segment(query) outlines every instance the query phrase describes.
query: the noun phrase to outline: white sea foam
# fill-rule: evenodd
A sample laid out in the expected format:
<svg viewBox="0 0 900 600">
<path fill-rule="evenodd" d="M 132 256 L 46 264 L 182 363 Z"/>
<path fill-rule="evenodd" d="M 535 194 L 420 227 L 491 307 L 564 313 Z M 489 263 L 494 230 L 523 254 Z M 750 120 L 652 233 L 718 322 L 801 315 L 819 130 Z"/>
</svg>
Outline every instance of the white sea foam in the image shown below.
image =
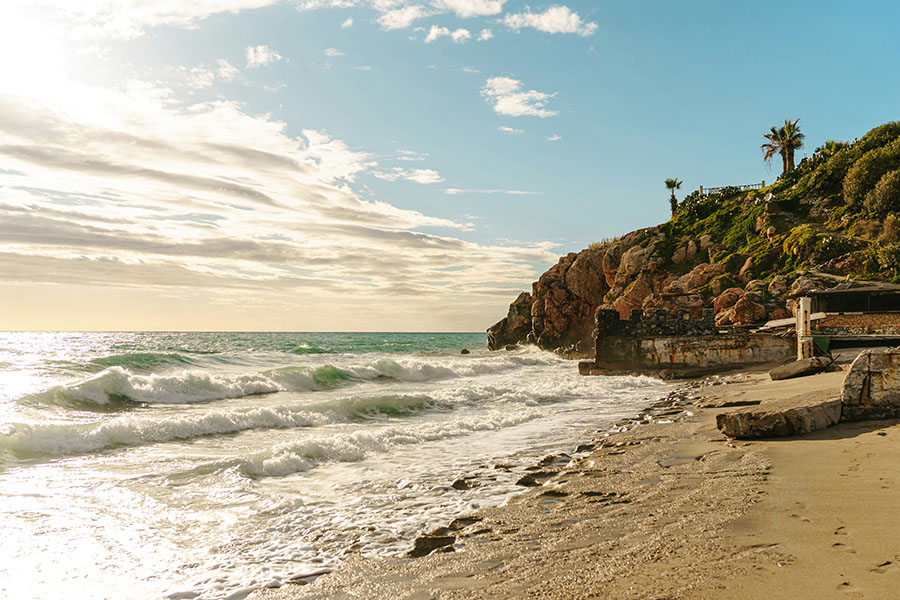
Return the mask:
<svg viewBox="0 0 900 600">
<path fill-rule="evenodd" d="M 285 367 L 247 374 L 220 374 L 197 370 L 187 370 L 162 374 L 138 375 L 120 366 L 113 366 L 84 380 L 61 386 L 40 394 L 33 395 L 29 399 L 62 403 L 83 403 L 103 405 L 118 401 L 127 401 L 151 404 L 182 404 L 227 399 L 283 391 L 315 391 L 352 383 L 380 380 L 420 383 L 503 372 L 529 365 L 551 364 L 561 360 L 549 354 L 524 351 L 520 353 L 474 358 L 449 358 L 397 360 L 382 358 L 363 364 Z"/>
</svg>

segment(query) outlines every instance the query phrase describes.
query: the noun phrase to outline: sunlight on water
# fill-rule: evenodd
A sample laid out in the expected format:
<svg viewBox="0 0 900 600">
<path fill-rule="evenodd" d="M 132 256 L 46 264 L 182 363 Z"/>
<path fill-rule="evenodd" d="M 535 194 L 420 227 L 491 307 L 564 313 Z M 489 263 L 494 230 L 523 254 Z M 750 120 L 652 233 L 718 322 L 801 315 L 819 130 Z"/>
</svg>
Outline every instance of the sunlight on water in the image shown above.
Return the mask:
<svg viewBox="0 0 900 600">
<path fill-rule="evenodd" d="M 489 354 L 482 334 L 139 334 L 0 333 L 0 381 L 6 382 L 0 426 L 0 520 L 4 525 L 4 542 L 0 547 L 0 589 L 10 595 L 49 598 L 238 598 L 259 587 L 279 585 L 293 577 L 337 566 L 347 554 L 384 555 L 406 551 L 416 535 L 475 508 L 499 504 L 521 489 L 514 484 L 526 467 L 551 450 L 566 450 L 612 420 L 636 412 L 667 389 L 647 378 L 578 378 L 575 364 L 533 349 Z M 475 477 L 472 488 L 460 491 L 449 485 L 459 476 Z"/>
</svg>

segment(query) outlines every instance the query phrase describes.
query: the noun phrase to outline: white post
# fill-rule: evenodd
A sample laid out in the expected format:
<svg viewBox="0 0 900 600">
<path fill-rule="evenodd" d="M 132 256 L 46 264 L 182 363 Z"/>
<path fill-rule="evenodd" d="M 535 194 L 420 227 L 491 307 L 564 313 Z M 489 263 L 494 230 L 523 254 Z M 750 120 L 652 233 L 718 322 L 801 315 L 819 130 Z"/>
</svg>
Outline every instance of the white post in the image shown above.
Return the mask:
<svg viewBox="0 0 900 600">
<path fill-rule="evenodd" d="M 796 316 L 797 320 L 796 328 L 798 348 L 797 349 L 797 359 L 800 360 L 813 357 L 813 340 L 811 334 L 810 318 L 811 310 L 811 298 L 807 297 L 803 297 L 799 299 L 799 304 Z"/>
</svg>

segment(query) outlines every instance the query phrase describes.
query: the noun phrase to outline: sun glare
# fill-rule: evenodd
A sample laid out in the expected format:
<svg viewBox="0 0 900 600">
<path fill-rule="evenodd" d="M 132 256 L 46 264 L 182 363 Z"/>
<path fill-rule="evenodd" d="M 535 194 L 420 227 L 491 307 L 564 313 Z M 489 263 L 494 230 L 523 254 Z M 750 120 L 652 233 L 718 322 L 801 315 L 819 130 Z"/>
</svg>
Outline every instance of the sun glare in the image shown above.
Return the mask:
<svg viewBox="0 0 900 600">
<path fill-rule="evenodd" d="M 48 29 L 23 17 L 13 9 L 0 6 L 0 75 L 0 90 L 14 93 L 19 92 L 43 95 L 53 92 L 61 78 L 65 77 L 65 54 L 61 45 Z"/>
</svg>

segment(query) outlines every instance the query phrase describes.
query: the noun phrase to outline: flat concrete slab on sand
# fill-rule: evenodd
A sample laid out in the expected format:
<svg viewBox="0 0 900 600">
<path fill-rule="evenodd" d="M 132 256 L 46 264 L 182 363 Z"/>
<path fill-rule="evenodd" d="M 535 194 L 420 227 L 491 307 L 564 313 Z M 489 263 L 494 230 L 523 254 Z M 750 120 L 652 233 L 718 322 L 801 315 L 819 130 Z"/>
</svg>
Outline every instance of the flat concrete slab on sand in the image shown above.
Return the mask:
<svg viewBox="0 0 900 600">
<path fill-rule="evenodd" d="M 808 433 L 831 426 L 840 421 L 842 408 L 840 395 L 836 393 L 823 397 L 822 392 L 814 392 L 795 397 L 765 402 L 757 406 L 748 407 L 716 415 L 717 428 L 729 437 L 744 439 L 798 435 Z"/>
</svg>

